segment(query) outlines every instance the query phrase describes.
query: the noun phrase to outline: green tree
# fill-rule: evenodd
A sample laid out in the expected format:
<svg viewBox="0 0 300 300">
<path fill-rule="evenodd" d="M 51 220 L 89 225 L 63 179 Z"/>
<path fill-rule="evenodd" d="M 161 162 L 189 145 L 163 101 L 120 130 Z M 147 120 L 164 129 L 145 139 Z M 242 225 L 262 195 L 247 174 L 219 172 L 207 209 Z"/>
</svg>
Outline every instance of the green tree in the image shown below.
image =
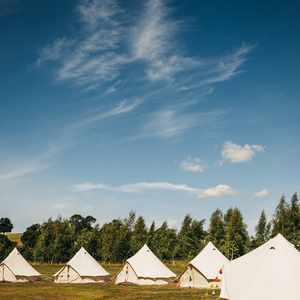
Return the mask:
<svg viewBox="0 0 300 300">
<path fill-rule="evenodd" d="M 21 252 L 22 250 L 22 254 L 26 259 L 33 260 L 34 260 L 33 253 L 35 247 L 39 237 L 41 233 L 40 228 L 41 230 L 41 226 L 38 224 L 34 224 L 27 228 L 21 237 L 22 247 Z"/>
<path fill-rule="evenodd" d="M 210 220 L 208 231 L 208 240 L 214 243 L 216 247 L 220 249 L 224 246 L 225 232 L 225 227 L 222 210 L 218 209 L 212 213 Z"/>
<path fill-rule="evenodd" d="M 84 217 L 78 214 L 76 214 L 70 217 L 70 223 L 74 226 L 76 234 L 80 232 L 81 230 L 86 229 L 92 229 L 92 225 L 96 222 L 96 219 L 94 217 L 90 216 Z"/>
<path fill-rule="evenodd" d="M 175 255 L 175 248 L 177 240 L 177 236 L 176 231 L 177 230 L 169 228 L 167 222 L 164 222 L 155 232 L 153 241 L 153 245 L 152 250 L 160 259 L 167 260 L 173 260 Z"/>
<path fill-rule="evenodd" d="M 186 215 L 184 219 L 180 230 L 178 234 L 178 242 L 176 246 L 176 258 L 181 259 L 189 259 L 196 255 L 203 246 L 206 233 L 203 228 L 205 220 L 199 220 L 201 221 L 193 220 L 190 215 Z"/>
<path fill-rule="evenodd" d="M 13 228 L 13 224 L 11 222 L 9 218 L 0 218 L 0 233 L 4 233 L 11 232 Z"/>
<path fill-rule="evenodd" d="M 300 247 L 300 210 L 299 201 L 297 193 L 294 193 L 291 199 L 291 202 L 289 216 L 288 220 L 289 222 L 289 228 L 290 226 L 288 237 L 290 241 L 298 247 Z"/>
<path fill-rule="evenodd" d="M 255 248 L 263 244 L 269 240 L 271 232 L 271 223 L 268 222 L 267 219 L 264 209 L 261 214 L 257 225 L 255 228 L 255 236 L 253 242 L 253 248 Z"/>
<path fill-rule="evenodd" d="M 231 259 L 238 257 L 246 253 L 249 249 L 250 245 L 250 241 L 249 236 L 247 230 L 247 226 L 244 222 L 242 214 L 238 208 L 228 210 L 224 217 L 225 223 L 225 237 L 223 249 L 222 249 L 225 254 Z"/>
<path fill-rule="evenodd" d="M 109 261 L 114 262 L 120 262 L 128 258 L 131 253 L 130 250 L 130 236 L 131 238 L 130 232 L 128 229 L 128 224 L 124 224 L 121 220 L 114 220 L 111 222 L 103 225 L 100 231 L 101 237 L 101 245 L 102 257 L 104 261 L 109 262 Z"/>
<path fill-rule="evenodd" d="M 155 232 L 155 222 L 153 221 L 150 227 L 147 238 L 147 242 L 148 246 L 152 249 L 153 244 L 154 240 Z"/>
<path fill-rule="evenodd" d="M 286 201 L 284 196 L 282 196 L 277 207 L 274 215 L 272 221 L 273 228 L 272 231 L 272 236 L 274 236 L 279 233 L 283 235 L 288 238 L 290 231 L 290 219 L 289 221 L 290 213 L 290 206 Z"/>
<path fill-rule="evenodd" d="M 136 252 L 146 243 L 147 239 L 147 229 L 143 217 L 139 217 L 136 222 L 133 228 L 133 230 L 131 236 L 130 247 L 131 245 L 131 250 L 134 254 Z"/>
<path fill-rule="evenodd" d="M 1 261 L 6 258 L 6 257 L 13 249 L 16 245 L 17 244 L 13 242 L 8 239 L 7 236 L 3 235 L 0 235 L 0 261 Z"/>
</svg>

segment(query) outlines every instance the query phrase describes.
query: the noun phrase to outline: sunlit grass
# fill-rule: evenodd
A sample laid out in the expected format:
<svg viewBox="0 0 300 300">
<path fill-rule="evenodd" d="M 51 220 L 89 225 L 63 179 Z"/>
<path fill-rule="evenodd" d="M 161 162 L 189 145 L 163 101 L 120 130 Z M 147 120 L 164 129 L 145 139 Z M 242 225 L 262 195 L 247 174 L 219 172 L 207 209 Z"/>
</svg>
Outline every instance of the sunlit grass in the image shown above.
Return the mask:
<svg viewBox="0 0 300 300">
<path fill-rule="evenodd" d="M 178 289 L 175 284 L 160 287 L 154 286 L 143 287 L 137 286 L 115 285 L 111 283 L 100 285 L 95 284 L 81 285 L 53 284 L 52 276 L 62 265 L 55 265 L 43 264 L 41 265 L 34 265 L 36 269 L 43 274 L 42 280 L 36 283 L 16 284 L 0 283 L 0 300 L 98 300 L 106 299 L 139 300 L 161 299 L 164 300 L 186 299 L 193 300 L 211 300 L 216 299 L 208 290 L 185 289 Z M 103 264 L 104 267 L 111 273 L 112 277 L 120 270 L 122 264 Z M 176 262 L 176 265 L 170 264 L 169 267 L 178 274 L 183 270 L 185 264 L 182 262 Z"/>
</svg>

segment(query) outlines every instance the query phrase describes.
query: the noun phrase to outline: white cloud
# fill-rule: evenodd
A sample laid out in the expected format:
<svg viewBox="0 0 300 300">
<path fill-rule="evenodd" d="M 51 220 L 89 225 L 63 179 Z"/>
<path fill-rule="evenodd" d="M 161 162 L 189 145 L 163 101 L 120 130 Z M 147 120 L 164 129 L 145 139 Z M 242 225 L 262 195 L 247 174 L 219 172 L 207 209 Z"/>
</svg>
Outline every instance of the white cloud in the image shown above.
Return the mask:
<svg viewBox="0 0 300 300">
<path fill-rule="evenodd" d="M 206 165 L 204 165 L 200 158 L 189 158 L 189 159 L 182 161 L 180 164 L 181 169 L 187 172 L 196 173 L 201 173 L 205 171 L 206 167 Z"/>
<path fill-rule="evenodd" d="M 134 30 L 132 42 L 132 47 L 133 53 L 136 58 L 142 59 L 146 59 L 155 60 L 166 54 L 170 49 L 170 45 L 172 42 L 171 38 L 177 27 L 175 22 L 169 21 L 167 19 L 168 11 L 166 7 L 161 0 L 154 0 L 146 2 L 144 14 L 140 18 L 140 19 Z"/>
<path fill-rule="evenodd" d="M 134 57 L 145 61 L 148 65 L 146 73 L 150 80 L 174 79 L 174 76 L 182 72 L 188 72 L 184 77 L 185 85 L 198 88 L 204 85 L 209 85 L 228 80 L 238 73 L 241 66 L 246 60 L 247 55 L 254 47 L 250 45 L 243 45 L 231 54 L 215 58 L 190 57 L 183 55 L 178 49 L 182 48 L 177 41 L 176 34 L 178 33 L 181 23 L 171 18 L 170 13 L 170 9 L 163 0 L 159 0 L 146 1 L 145 10 L 134 29 L 131 41 L 131 46 Z"/>
<path fill-rule="evenodd" d="M 218 185 L 214 187 L 206 189 L 195 188 L 185 184 L 178 184 L 167 182 L 140 182 L 136 183 L 117 186 L 112 186 L 100 183 L 89 182 L 86 182 L 74 185 L 73 185 L 72 189 L 76 192 L 86 192 L 96 190 L 100 190 L 113 192 L 132 193 L 140 193 L 151 190 L 159 190 L 175 192 L 184 192 L 195 195 L 199 198 L 213 198 L 229 196 L 235 195 L 236 191 L 228 185 Z"/>
<path fill-rule="evenodd" d="M 257 194 L 256 192 L 254 196 L 258 198 L 260 198 L 267 197 L 271 195 L 271 192 L 266 189 L 261 189 L 263 190 L 257 192 Z"/>
<path fill-rule="evenodd" d="M 120 192 L 129 193 L 137 193 L 142 192 L 146 190 L 157 190 L 180 191 L 191 192 L 195 192 L 198 190 L 184 184 L 180 185 L 181 184 L 175 184 L 167 182 L 142 182 L 130 184 L 122 185 L 115 187 L 103 184 L 98 184 L 91 182 L 86 182 L 73 186 L 73 190 L 82 192 L 94 190 L 103 190 Z"/>
<path fill-rule="evenodd" d="M 265 150 L 265 146 L 261 145 L 251 145 L 247 144 L 243 145 L 239 145 L 231 142 L 226 142 L 223 147 L 222 152 L 223 161 L 220 163 L 222 164 L 225 162 L 238 163 L 246 161 L 252 160 L 257 153 L 264 152 Z"/>
<path fill-rule="evenodd" d="M 122 25 L 121 21 L 123 13 L 118 4 L 115 0 L 92 1 L 82 0 L 77 9 L 80 15 L 80 20 L 87 28 L 78 31 L 76 37 L 59 39 L 42 49 L 38 63 L 49 61 L 56 61 L 58 65 L 56 76 L 57 80 L 66 80 L 76 84 L 88 87 L 92 86 L 96 83 L 108 81 L 115 79 L 119 74 L 121 66 L 128 62 L 128 57 L 117 52 L 122 38 Z"/>
<path fill-rule="evenodd" d="M 176 50 L 177 46 L 175 33 L 178 31 L 179 23 L 171 19 L 169 14 L 170 10 L 162 0 L 154 0 L 146 2 L 145 9 L 133 31 L 133 36 L 131 40 L 131 46 L 134 59 L 143 60 L 147 63 L 146 74 L 149 80 L 153 80 L 172 79 L 175 74 L 182 71 L 196 67 L 199 63 L 192 58 L 183 56 Z"/>
<path fill-rule="evenodd" d="M 237 194 L 237 193 L 233 188 L 228 185 L 221 184 L 211 188 L 209 188 L 203 191 L 202 192 L 199 197 L 202 198 L 212 198 L 219 197 L 232 196 Z"/>
</svg>

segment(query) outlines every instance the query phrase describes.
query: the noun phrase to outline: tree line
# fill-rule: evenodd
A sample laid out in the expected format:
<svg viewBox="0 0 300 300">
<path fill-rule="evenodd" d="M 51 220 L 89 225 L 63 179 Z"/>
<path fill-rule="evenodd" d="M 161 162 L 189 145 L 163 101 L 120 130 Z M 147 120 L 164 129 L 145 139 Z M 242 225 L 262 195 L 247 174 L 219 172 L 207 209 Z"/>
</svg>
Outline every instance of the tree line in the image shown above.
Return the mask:
<svg viewBox="0 0 300 300">
<path fill-rule="evenodd" d="M 212 241 L 229 259 L 234 259 L 259 246 L 278 233 L 282 234 L 300 249 L 300 206 L 298 197 L 296 192 L 288 203 L 283 195 L 270 221 L 267 220 L 266 213 L 262 211 L 253 236 L 250 236 L 241 211 L 237 208 L 231 208 L 224 212 L 218 209 L 212 213 L 207 229 L 205 229 L 205 220 L 198 220 L 186 215 L 179 230 L 173 229 L 165 222 L 158 226 L 153 222 L 150 227 L 146 226 L 144 218 L 132 212 L 124 219 L 115 219 L 101 226 L 96 223 L 96 219 L 91 216 L 84 217 L 78 214 L 65 218 L 50 219 L 42 224 L 35 224 L 27 228 L 21 237 L 22 245 L 18 248 L 24 256 L 29 260 L 38 262 L 55 263 L 65 262 L 71 258 L 82 245 L 98 260 L 109 262 L 122 262 L 135 253 L 146 243 L 161 259 L 169 261 L 178 260 L 188 260 L 194 257 L 205 245 L 208 241 Z M 4 258 L 16 244 L 9 240 L 5 234 L 0 234 L 0 260 Z M 0 217 L 0 233 L 10 232 L 13 227 L 9 219 Z"/>
</svg>

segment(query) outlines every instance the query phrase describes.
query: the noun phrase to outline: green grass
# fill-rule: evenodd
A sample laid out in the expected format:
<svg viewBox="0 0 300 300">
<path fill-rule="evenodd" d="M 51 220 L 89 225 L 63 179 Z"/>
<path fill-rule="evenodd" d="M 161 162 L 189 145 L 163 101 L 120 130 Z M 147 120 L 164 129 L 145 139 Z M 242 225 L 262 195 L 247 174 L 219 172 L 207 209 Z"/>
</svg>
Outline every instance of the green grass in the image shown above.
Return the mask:
<svg viewBox="0 0 300 300">
<path fill-rule="evenodd" d="M 156 287 L 152 286 L 145 287 L 137 286 L 115 285 L 112 283 L 101 285 L 96 284 L 80 285 L 54 284 L 52 281 L 52 276 L 62 265 L 51 265 L 43 264 L 41 265 L 34 265 L 36 269 L 43 274 L 42 280 L 35 283 L 16 284 L 0 283 L 0 300 L 87 300 L 105 300 L 110 299 L 119 300 L 157 300 L 155 299 L 170 300 L 184 299 L 195 300 L 213 300 L 217 298 L 211 295 L 212 291 L 191 289 L 178 289 L 174 283 L 169 286 Z M 121 264 L 104 264 L 103 266 L 114 276 L 121 268 Z M 181 261 L 168 266 L 178 274 L 183 271 L 184 265 Z"/>
</svg>

